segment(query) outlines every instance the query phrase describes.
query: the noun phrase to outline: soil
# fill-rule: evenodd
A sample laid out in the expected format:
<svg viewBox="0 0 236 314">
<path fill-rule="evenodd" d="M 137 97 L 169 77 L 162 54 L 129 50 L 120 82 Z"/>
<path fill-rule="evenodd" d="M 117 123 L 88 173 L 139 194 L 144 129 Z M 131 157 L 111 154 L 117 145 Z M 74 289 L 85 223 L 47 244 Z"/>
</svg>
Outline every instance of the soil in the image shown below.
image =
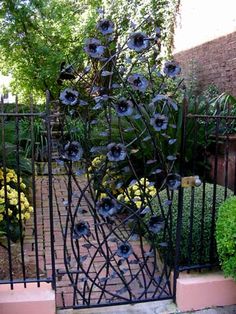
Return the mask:
<svg viewBox="0 0 236 314">
<path fill-rule="evenodd" d="M 20 248 L 21 247 L 17 246 L 12 248 L 11 252 L 12 264 L 12 273 L 13 279 L 23 279 L 23 271 L 21 257 Z M 9 256 L 7 250 L 1 247 L 0 248 L 0 280 L 10 280 L 9 263 Z M 25 260 L 25 270 L 26 278 L 36 278 L 36 268 L 35 264 L 27 262 L 27 260 Z M 40 277 L 43 273 L 40 269 Z"/>
</svg>

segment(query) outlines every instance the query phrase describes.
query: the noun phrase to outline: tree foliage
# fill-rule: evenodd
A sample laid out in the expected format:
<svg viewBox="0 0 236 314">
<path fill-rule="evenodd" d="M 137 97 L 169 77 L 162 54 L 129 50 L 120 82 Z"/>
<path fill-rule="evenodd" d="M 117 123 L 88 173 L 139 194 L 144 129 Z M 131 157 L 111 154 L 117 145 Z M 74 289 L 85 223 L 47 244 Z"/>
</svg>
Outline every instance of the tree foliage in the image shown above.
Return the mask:
<svg viewBox="0 0 236 314">
<path fill-rule="evenodd" d="M 49 89 L 55 98 L 58 92 L 58 88 L 55 82 L 59 72 L 61 62 L 71 63 L 76 59 L 77 65 L 83 67 L 86 57 L 83 50 L 84 42 L 84 38 L 88 38 L 97 21 L 101 17 L 97 14 L 98 8 L 103 8 L 105 16 L 112 18 L 114 22 L 119 21 L 122 26 L 122 32 L 129 32 L 132 24 L 139 23 L 144 16 L 149 16 L 153 29 L 153 24 L 159 27 L 163 30 L 164 53 L 169 55 L 172 42 L 173 32 L 174 18 L 178 5 L 179 0 L 149 0 L 145 1 L 137 0 L 128 1 L 124 0 L 115 1 L 109 0 L 85 0 L 81 1 L 69 0 L 2 0 L 0 3 L 0 71 L 4 74 L 11 74 L 13 79 L 12 84 L 13 91 L 24 96 L 32 93 L 36 96 L 43 96 L 45 90 Z M 108 16 L 106 12 L 111 12 Z"/>
</svg>

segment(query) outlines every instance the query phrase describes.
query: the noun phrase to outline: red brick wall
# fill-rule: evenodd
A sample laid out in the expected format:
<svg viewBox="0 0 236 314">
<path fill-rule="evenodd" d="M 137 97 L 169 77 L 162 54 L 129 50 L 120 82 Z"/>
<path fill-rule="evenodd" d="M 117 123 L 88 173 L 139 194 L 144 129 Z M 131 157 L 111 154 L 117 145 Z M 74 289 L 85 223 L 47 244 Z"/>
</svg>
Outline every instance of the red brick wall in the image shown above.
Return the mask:
<svg viewBox="0 0 236 314">
<path fill-rule="evenodd" d="M 224 36 L 188 50 L 177 53 L 174 55 L 174 59 L 179 62 L 182 68 L 182 73 L 185 78 L 188 75 L 192 68 L 194 62 L 196 71 L 196 76 L 199 82 L 199 86 L 201 90 L 207 88 L 209 84 L 213 84 L 218 87 L 221 92 L 228 92 L 236 97 L 236 31 L 226 36 Z"/>
</svg>

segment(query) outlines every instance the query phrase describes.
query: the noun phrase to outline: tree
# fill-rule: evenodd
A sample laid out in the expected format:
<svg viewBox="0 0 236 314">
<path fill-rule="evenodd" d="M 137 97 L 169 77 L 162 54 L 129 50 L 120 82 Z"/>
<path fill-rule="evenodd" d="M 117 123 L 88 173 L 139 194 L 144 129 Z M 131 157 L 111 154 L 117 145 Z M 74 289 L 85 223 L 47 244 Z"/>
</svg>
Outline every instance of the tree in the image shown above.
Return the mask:
<svg viewBox="0 0 236 314">
<path fill-rule="evenodd" d="M 129 21 L 133 20 L 138 23 L 142 19 L 144 15 L 150 15 L 152 26 L 155 25 L 163 28 L 165 52 L 170 53 L 171 42 L 174 18 L 179 0 L 158 0 L 160 1 L 148 0 L 144 4 L 139 0 L 128 1 L 124 0 L 115 1 L 109 0 L 85 0 L 81 1 L 69 0 L 2 0 L 0 3 L 0 71 L 4 74 L 11 74 L 13 79 L 12 84 L 13 91 L 23 96 L 33 94 L 37 97 L 42 97 L 46 89 L 49 89 L 54 98 L 58 93 L 58 87 L 55 83 L 59 73 L 61 62 L 70 63 L 76 60 L 78 66 L 83 67 L 86 57 L 83 50 L 84 42 L 84 38 L 89 36 L 98 19 L 97 8 L 103 7 L 106 12 L 111 12 L 110 16 L 115 20 L 122 19 L 122 23 L 123 31 L 128 31 L 130 27 Z"/>
</svg>

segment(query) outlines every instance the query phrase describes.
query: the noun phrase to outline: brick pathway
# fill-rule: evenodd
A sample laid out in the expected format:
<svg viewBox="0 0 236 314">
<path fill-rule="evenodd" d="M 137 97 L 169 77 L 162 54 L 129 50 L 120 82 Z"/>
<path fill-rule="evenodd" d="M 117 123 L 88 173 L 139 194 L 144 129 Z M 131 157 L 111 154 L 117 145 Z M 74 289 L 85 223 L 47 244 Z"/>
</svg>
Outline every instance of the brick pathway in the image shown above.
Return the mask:
<svg viewBox="0 0 236 314">
<path fill-rule="evenodd" d="M 55 247 L 55 257 L 57 277 L 57 307 L 82 306 L 98 304 L 126 302 L 130 299 L 135 300 L 154 299 L 166 297 L 169 292 L 168 287 L 165 283 L 165 274 L 162 278 L 154 260 L 154 256 L 150 252 L 150 247 L 147 243 L 143 243 L 141 250 L 140 240 L 134 237 L 128 240 L 132 247 L 134 252 L 127 260 L 123 259 L 116 255 L 117 245 L 117 241 L 113 238 L 126 239 L 131 230 L 127 224 L 122 224 L 122 217 L 118 218 L 115 223 L 110 227 L 102 221 L 98 222 L 89 211 L 87 200 L 91 201 L 88 193 L 85 194 L 88 199 L 82 199 L 80 206 L 88 212 L 82 214 L 84 221 L 89 223 L 91 234 L 88 241 L 84 238 L 80 238 L 77 242 L 73 238 L 73 232 L 71 232 L 71 216 L 67 214 L 69 213 L 67 204 L 68 196 L 68 186 L 67 177 L 58 175 L 53 177 L 53 204 Z M 39 253 L 39 260 L 42 277 L 51 276 L 51 270 L 50 223 L 49 216 L 48 193 L 48 179 L 45 175 L 37 178 L 36 182 L 37 204 L 37 226 Z M 25 243 L 28 256 L 30 260 L 35 260 L 35 251 L 33 247 L 32 229 L 33 221 L 27 224 Z M 73 216 L 80 194 L 78 188 L 73 181 L 72 188 L 74 195 L 71 210 Z M 79 183 L 82 189 L 85 185 L 81 179 Z M 69 269 L 70 279 L 66 271 L 66 268 Z M 110 228 L 115 229 L 112 233 Z"/>
</svg>

